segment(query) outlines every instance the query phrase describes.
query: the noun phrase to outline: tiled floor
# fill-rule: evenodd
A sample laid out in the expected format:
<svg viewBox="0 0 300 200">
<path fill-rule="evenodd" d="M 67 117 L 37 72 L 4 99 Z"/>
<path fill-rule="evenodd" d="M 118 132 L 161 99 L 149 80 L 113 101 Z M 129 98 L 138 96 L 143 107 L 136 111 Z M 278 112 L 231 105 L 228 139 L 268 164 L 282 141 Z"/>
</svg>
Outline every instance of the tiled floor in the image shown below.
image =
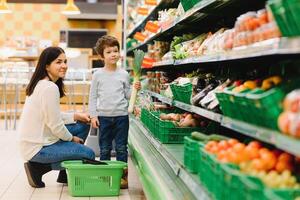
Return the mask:
<svg viewBox="0 0 300 200">
<path fill-rule="evenodd" d="M 56 180 L 58 172 L 54 171 L 50 172 L 43 177 L 46 187 L 41 189 L 37 189 L 31 188 L 28 184 L 25 172 L 23 166 L 23 162 L 19 154 L 17 143 L 17 133 L 14 131 L 6 131 L 0 130 L 0 200 L 69 200 L 73 199 L 88 200 L 97 200 L 95 199 L 104 200 L 145 200 L 144 194 L 134 168 L 132 165 L 131 160 L 129 160 L 129 190 L 121 190 L 121 195 L 118 197 L 85 197 L 77 198 L 71 197 L 68 193 L 68 187 L 62 184 L 57 183 Z"/>
</svg>

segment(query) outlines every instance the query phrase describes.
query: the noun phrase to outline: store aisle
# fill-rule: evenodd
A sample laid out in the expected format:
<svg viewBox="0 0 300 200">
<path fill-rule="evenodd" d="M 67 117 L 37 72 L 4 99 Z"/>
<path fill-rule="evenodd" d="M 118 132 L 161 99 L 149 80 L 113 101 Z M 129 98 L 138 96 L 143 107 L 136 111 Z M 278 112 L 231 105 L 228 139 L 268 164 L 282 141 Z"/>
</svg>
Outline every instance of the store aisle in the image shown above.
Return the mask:
<svg viewBox="0 0 300 200">
<path fill-rule="evenodd" d="M 73 199 L 88 200 L 94 200 L 98 199 L 105 200 L 142 200 L 146 199 L 144 196 L 142 188 L 130 159 L 129 160 L 129 190 L 121 190 L 121 195 L 118 197 L 95 197 L 77 198 L 71 197 L 68 193 L 68 187 L 57 183 L 56 180 L 58 172 L 57 171 L 53 171 L 47 174 L 43 177 L 43 181 L 46 183 L 46 187 L 41 189 L 36 189 L 32 188 L 28 185 L 25 172 L 23 168 L 23 162 L 19 154 L 16 140 L 17 136 L 16 131 L 4 131 L 0 130 L 0 144 L 1 148 L 0 155 L 0 200 L 69 200 Z"/>
</svg>

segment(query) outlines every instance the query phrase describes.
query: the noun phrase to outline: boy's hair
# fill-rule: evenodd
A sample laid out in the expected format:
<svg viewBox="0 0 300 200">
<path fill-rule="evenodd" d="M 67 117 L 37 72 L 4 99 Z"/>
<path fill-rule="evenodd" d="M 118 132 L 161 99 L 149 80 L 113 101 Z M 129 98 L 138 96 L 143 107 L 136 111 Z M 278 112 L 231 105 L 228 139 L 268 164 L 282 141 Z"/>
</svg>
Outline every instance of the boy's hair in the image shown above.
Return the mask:
<svg viewBox="0 0 300 200">
<path fill-rule="evenodd" d="M 117 46 L 119 50 L 120 49 L 120 45 L 117 39 L 118 38 L 116 38 L 112 36 L 105 35 L 105 36 L 100 37 L 96 43 L 95 48 L 94 46 L 94 50 L 102 57 L 104 56 L 103 53 L 104 49 L 108 47 L 112 47 Z"/>
</svg>

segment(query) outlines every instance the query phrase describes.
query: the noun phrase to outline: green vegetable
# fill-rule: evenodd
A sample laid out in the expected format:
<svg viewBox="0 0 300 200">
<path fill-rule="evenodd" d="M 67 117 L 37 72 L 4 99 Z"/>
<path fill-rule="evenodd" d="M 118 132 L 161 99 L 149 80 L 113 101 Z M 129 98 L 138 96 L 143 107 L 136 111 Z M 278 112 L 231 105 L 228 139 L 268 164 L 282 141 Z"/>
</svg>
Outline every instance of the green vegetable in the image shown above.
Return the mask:
<svg viewBox="0 0 300 200">
<path fill-rule="evenodd" d="M 210 134 L 212 135 L 208 135 L 207 139 L 208 137 L 208 140 L 220 141 L 223 140 L 228 140 L 229 138 L 228 137 L 216 134 Z"/>
<path fill-rule="evenodd" d="M 192 132 L 191 135 L 192 138 L 199 141 L 206 141 L 208 138 L 208 136 L 202 133 L 198 132 L 194 131 L 196 132 Z"/>
<path fill-rule="evenodd" d="M 145 53 L 141 50 L 134 50 L 134 58 L 133 65 L 134 79 L 133 84 L 134 84 L 140 80 L 142 68 L 141 69 L 142 62 L 144 58 Z M 134 108 L 134 106 L 136 99 L 137 94 L 138 90 L 133 87 L 129 104 L 128 111 L 130 113 L 132 113 Z"/>
<path fill-rule="evenodd" d="M 192 138 L 199 141 L 204 141 L 204 142 L 213 140 L 214 141 L 228 140 L 229 139 L 228 137 L 216 134 L 206 135 L 202 133 L 195 131 L 196 132 L 192 132 L 191 135 Z"/>
</svg>

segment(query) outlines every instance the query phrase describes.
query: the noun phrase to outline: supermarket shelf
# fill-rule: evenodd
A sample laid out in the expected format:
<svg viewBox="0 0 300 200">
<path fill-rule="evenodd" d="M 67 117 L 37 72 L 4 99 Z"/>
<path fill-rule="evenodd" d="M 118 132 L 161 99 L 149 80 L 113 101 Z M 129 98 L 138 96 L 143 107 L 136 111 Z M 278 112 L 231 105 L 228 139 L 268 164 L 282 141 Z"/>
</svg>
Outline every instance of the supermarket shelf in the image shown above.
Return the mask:
<svg viewBox="0 0 300 200">
<path fill-rule="evenodd" d="M 221 122 L 222 115 L 221 115 L 217 113 L 212 112 L 202 108 L 194 106 L 177 101 L 174 101 L 173 106 L 180 108 L 189 112 L 192 112 L 200 115 L 204 117 L 212 120 L 217 122 Z"/>
<path fill-rule="evenodd" d="M 221 125 L 228 128 L 236 131 L 243 134 L 257 139 L 273 145 L 292 154 L 299 156 L 300 156 L 300 141 L 284 135 L 280 132 L 261 127 L 236 120 L 223 116 L 222 118 Z"/>
<path fill-rule="evenodd" d="M 137 148 L 134 144 L 133 140 L 138 140 L 138 133 L 142 140 L 141 143 L 137 141 L 145 150 L 149 144 L 151 149 L 155 149 L 157 151 L 151 151 L 151 155 L 143 155 L 143 158 L 148 158 L 157 154 L 161 155 L 160 163 L 166 162 L 167 166 L 170 167 L 169 176 L 174 176 L 172 181 L 172 185 L 159 185 L 163 191 L 165 187 L 172 188 L 173 184 L 176 183 L 177 189 L 173 188 L 173 192 L 172 197 L 168 195 L 168 199 L 183 199 L 183 195 L 187 199 L 197 199 L 202 200 L 211 199 L 209 193 L 203 188 L 197 175 L 192 174 L 188 172 L 185 168 L 183 164 L 183 144 L 162 144 L 154 138 L 142 124 L 138 120 L 131 116 L 131 123 L 133 127 L 130 133 L 130 141 L 132 149 Z M 153 159 L 153 164 L 156 171 L 162 171 L 156 164 Z M 189 190 L 184 193 L 185 194 L 177 193 L 186 188 Z M 166 180 L 165 176 L 162 180 Z M 144 167 L 138 167 L 141 169 Z M 131 134 L 135 134 L 134 136 Z M 144 189 L 148 189 L 144 187 Z"/>
<path fill-rule="evenodd" d="M 194 63 L 202 63 L 215 62 L 235 60 L 254 58 L 266 56 L 274 56 L 283 55 L 296 54 L 300 54 L 300 37 L 295 38 L 277 38 L 268 40 L 251 45 L 243 47 L 236 48 L 231 51 L 220 53 L 218 54 L 202 56 L 189 58 L 180 60 L 176 60 L 174 64 L 177 65 L 182 65 Z"/>
<path fill-rule="evenodd" d="M 173 100 L 167 97 L 165 97 L 161 95 L 154 92 L 147 90 L 142 91 L 149 95 L 156 98 L 162 102 L 167 104 L 171 105 L 173 104 Z"/>
<path fill-rule="evenodd" d="M 173 60 L 166 60 L 162 61 L 156 62 L 153 64 L 153 67 L 168 66 L 173 65 L 175 61 Z"/>
<path fill-rule="evenodd" d="M 172 65 L 178 66 L 181 65 L 194 64 L 214 62 L 219 62 L 236 60 L 249 59 L 253 59 L 266 56 L 294 55 L 300 54 L 300 37 L 296 37 L 294 38 L 279 38 L 271 39 L 251 45 L 243 47 L 236 48 L 231 51 L 210 55 L 201 56 L 188 58 L 180 60 L 170 60 L 162 61 L 154 63 L 153 67 L 164 67 Z"/>
<path fill-rule="evenodd" d="M 146 89 L 145 93 L 156 98 L 162 102 L 166 103 L 167 104 L 172 105 L 186 111 L 195 113 L 212 120 L 220 123 L 222 115 L 207 110 L 202 108 L 187 104 L 177 101 L 173 101 L 172 99 L 168 98 L 154 92 L 147 90 Z"/>
<path fill-rule="evenodd" d="M 142 19 L 142 20 L 137 23 L 136 24 L 134 28 L 132 28 L 129 32 L 128 30 L 127 38 L 132 37 L 134 33 L 138 30 L 138 28 L 144 24 L 150 17 L 160 9 L 162 4 L 163 4 L 168 1 L 166 0 L 159 0 L 157 3 L 157 5 L 152 7 L 152 8 L 149 12 L 149 14 Z"/>
<path fill-rule="evenodd" d="M 200 14 L 198 12 L 210 5 L 217 2 L 221 2 L 223 1 L 215 0 L 204 0 L 202 1 L 201 1 L 190 10 L 183 15 L 183 16 L 176 19 L 174 21 L 170 26 L 160 30 L 159 32 L 138 45 L 127 50 L 127 53 L 129 53 L 133 51 L 134 49 L 138 49 L 143 47 L 150 42 L 164 34 L 168 32 L 173 28 L 179 24 L 184 22 L 186 20 L 193 16 L 199 16 L 199 15 L 203 18 L 204 14 Z"/>
<path fill-rule="evenodd" d="M 159 100 L 170 105 L 180 108 L 189 112 L 192 112 L 217 122 L 221 123 L 222 126 L 243 134 L 257 139 L 273 145 L 294 155 L 300 156 L 300 142 L 293 138 L 287 136 L 277 131 L 262 127 L 251 124 L 230 118 L 207 110 L 202 108 L 176 101 L 172 101 L 172 99 L 163 96 L 150 91 L 144 91 L 145 93 L 157 98 Z"/>
</svg>

